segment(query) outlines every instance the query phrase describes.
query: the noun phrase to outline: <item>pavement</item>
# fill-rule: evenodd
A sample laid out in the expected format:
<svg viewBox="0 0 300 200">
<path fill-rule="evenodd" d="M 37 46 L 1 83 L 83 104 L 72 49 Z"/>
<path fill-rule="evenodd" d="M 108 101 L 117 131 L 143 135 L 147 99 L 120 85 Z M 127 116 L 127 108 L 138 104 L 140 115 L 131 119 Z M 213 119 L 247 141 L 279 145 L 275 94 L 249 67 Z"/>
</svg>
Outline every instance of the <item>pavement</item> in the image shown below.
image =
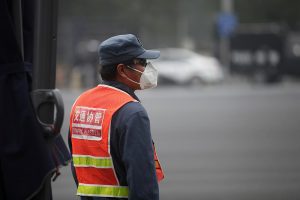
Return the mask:
<svg viewBox="0 0 300 200">
<path fill-rule="evenodd" d="M 300 82 L 287 81 L 283 83 L 269 86 L 260 84 L 254 85 L 244 81 L 231 81 L 219 85 L 183 87 L 168 86 L 137 92 L 151 119 L 152 136 L 156 144 L 158 154 L 166 175 L 165 179 L 160 185 L 161 200 L 175 200 L 179 199 L 192 200 L 204 199 L 209 200 L 292 200 L 300 199 L 300 92 Z M 59 200 L 78 199 L 75 195 L 76 189 L 68 166 L 61 169 L 62 174 L 53 184 L 53 198 Z M 61 90 L 66 108 L 65 122 L 63 126 L 62 135 L 66 139 L 68 124 L 68 115 L 72 104 L 81 91 Z"/>
</svg>

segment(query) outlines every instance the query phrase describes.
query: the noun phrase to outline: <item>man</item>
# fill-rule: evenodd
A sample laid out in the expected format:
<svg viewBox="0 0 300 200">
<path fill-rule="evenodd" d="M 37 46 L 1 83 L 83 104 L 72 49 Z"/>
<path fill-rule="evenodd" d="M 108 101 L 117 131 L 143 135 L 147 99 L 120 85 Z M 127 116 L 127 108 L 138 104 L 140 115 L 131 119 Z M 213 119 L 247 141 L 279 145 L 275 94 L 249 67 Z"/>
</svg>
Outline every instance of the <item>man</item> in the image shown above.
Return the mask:
<svg viewBox="0 0 300 200">
<path fill-rule="evenodd" d="M 77 99 L 72 108 L 70 119 L 70 138 L 71 142 L 70 147 L 73 158 L 73 164 L 75 168 L 75 179 L 78 185 L 77 194 L 81 196 L 81 199 L 97 199 L 101 200 L 106 199 L 155 200 L 159 199 L 159 191 L 157 182 L 163 179 L 164 175 L 156 154 L 150 131 L 150 122 L 145 109 L 140 103 L 138 98 L 134 93 L 135 90 L 151 88 L 157 86 L 157 70 L 153 67 L 151 63 L 147 63 L 147 59 L 155 59 L 159 57 L 160 51 L 153 51 L 144 49 L 138 39 L 132 34 L 111 37 L 100 44 L 99 51 L 100 74 L 104 83 L 85 92 Z"/>
</svg>

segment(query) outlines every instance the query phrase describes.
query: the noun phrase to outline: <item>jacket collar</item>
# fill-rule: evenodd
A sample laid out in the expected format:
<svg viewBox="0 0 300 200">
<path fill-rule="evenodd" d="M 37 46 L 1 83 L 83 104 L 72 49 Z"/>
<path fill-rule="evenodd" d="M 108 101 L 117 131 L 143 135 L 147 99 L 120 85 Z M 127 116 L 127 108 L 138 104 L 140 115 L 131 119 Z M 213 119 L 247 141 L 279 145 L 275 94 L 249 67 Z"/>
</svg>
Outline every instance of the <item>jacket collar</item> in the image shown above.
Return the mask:
<svg viewBox="0 0 300 200">
<path fill-rule="evenodd" d="M 135 95 L 134 90 L 133 90 L 124 84 L 116 81 L 103 81 L 103 84 L 113 87 L 114 87 L 123 91 L 127 93 L 136 100 L 140 102 L 139 98 Z"/>
</svg>

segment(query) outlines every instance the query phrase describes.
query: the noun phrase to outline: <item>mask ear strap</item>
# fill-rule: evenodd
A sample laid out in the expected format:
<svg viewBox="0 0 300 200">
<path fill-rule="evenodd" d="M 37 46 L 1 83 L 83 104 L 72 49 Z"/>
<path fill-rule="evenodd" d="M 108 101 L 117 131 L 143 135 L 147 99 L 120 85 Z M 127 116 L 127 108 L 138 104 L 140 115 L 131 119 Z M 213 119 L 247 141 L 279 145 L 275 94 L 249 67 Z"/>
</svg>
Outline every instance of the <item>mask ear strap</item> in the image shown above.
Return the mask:
<svg viewBox="0 0 300 200">
<path fill-rule="evenodd" d="M 131 66 L 126 65 L 126 67 L 131 69 L 142 74 L 143 72 L 140 71 L 131 67 Z"/>
<path fill-rule="evenodd" d="M 126 78 L 130 81 L 139 85 L 140 85 L 140 83 L 133 80 L 126 76 Z"/>
<path fill-rule="evenodd" d="M 140 83 L 135 81 L 128 77 L 126 73 L 125 72 L 126 78 L 126 79 L 130 81 L 139 85 L 140 85 Z M 127 65 L 126 66 L 126 67 L 131 69 L 133 70 L 140 71 L 138 70 L 137 70 Z"/>
</svg>

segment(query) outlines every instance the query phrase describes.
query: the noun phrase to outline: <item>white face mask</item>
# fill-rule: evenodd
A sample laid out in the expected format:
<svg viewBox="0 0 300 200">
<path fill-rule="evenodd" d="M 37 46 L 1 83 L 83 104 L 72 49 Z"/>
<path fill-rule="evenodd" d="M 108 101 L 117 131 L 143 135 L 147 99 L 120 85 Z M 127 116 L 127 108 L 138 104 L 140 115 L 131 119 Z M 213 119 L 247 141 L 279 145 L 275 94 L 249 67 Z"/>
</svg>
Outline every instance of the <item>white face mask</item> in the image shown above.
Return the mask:
<svg viewBox="0 0 300 200">
<path fill-rule="evenodd" d="M 144 89 L 153 88 L 157 86 L 158 72 L 156 68 L 149 62 L 146 67 L 144 71 L 143 72 L 133 68 L 129 66 L 126 66 L 129 68 L 142 74 L 140 78 L 140 82 L 137 82 L 127 77 L 127 79 L 135 83 L 139 84 L 141 89 Z"/>
</svg>

